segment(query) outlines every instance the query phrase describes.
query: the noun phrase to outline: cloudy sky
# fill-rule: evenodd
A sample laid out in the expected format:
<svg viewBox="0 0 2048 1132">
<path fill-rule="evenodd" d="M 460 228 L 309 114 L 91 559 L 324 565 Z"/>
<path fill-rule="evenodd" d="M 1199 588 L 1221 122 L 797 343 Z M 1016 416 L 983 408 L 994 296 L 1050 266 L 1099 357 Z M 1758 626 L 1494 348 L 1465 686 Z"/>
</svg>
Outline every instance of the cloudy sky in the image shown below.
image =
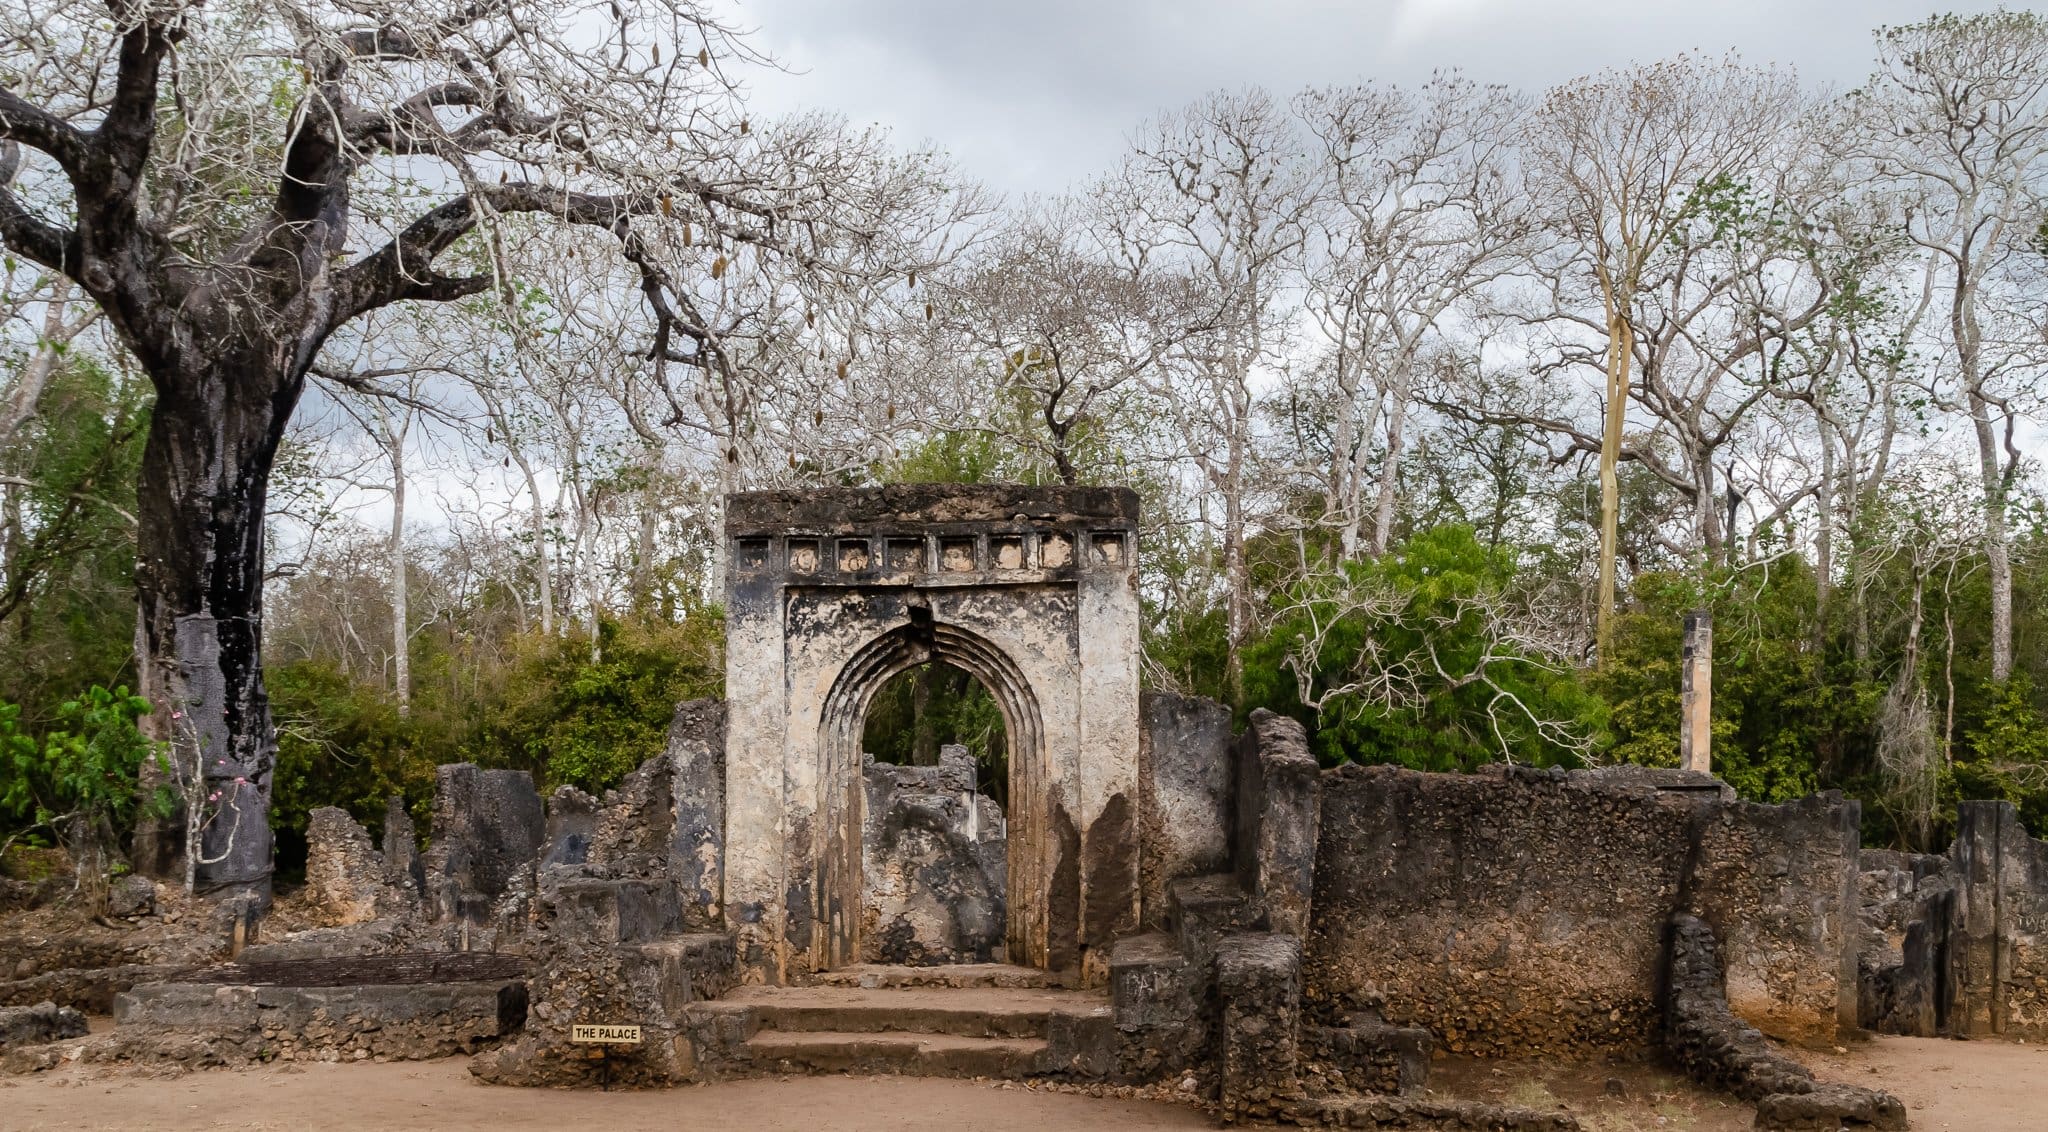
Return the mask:
<svg viewBox="0 0 2048 1132">
<path fill-rule="evenodd" d="M 1129 132 L 1148 115 L 1212 89 L 1258 84 L 1285 93 L 1306 85 L 1377 79 L 1414 84 L 1437 68 L 1458 67 L 1472 78 L 1536 90 L 1593 70 L 1694 50 L 1793 65 L 1806 80 L 1850 88 L 1868 75 L 1874 26 L 1917 20 L 1936 10 L 1975 11 L 1999 5 L 1960 0 L 1330 0 L 741 0 L 740 19 L 759 29 L 755 40 L 794 72 L 756 76 L 754 102 L 763 109 L 826 108 L 891 129 L 903 145 L 929 141 L 953 152 L 966 173 L 1008 193 L 1059 191 L 1111 165 Z"/>
</svg>

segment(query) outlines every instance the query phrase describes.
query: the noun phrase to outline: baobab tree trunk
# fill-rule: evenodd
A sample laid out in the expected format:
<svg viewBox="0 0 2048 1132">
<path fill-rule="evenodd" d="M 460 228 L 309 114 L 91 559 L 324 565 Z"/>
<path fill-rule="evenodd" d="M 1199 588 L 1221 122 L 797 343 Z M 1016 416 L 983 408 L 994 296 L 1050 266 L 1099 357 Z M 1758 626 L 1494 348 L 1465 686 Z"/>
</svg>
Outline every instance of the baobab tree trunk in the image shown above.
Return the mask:
<svg viewBox="0 0 2048 1132">
<path fill-rule="evenodd" d="M 261 607 L 267 486 L 277 448 L 303 381 L 277 373 L 273 350 L 252 348 L 193 362 L 203 371 L 156 382 L 159 392 L 143 456 L 138 512 L 139 657 L 145 692 L 155 706 L 151 730 L 171 743 L 173 770 L 187 811 L 181 824 L 138 831 L 138 863 L 164 873 L 176 852 L 184 852 L 186 882 L 201 891 L 269 902 L 272 841 L 268 818 L 277 747 L 261 669 Z"/>
</svg>

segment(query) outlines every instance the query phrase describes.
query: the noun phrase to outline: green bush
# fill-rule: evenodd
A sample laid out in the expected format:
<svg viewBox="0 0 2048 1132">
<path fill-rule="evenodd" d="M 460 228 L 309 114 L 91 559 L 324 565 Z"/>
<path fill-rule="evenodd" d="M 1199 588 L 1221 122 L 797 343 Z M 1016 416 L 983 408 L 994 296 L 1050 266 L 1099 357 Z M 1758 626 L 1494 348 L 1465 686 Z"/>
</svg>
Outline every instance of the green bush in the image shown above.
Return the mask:
<svg viewBox="0 0 2048 1132">
<path fill-rule="evenodd" d="M 119 686 L 111 690 L 97 685 L 57 708 L 55 726 L 38 738 L 21 730 L 21 706 L 0 703 L 0 813 L 17 835 L 41 833 L 63 844 L 77 856 L 88 850 L 96 855 L 112 852 L 119 835 L 140 810 L 159 816 L 168 815 L 174 801 L 167 787 L 144 798 L 139 789 L 139 775 L 146 761 L 163 761 L 159 747 L 139 731 L 137 721 L 151 709 L 148 701 Z"/>
<path fill-rule="evenodd" d="M 1500 635 L 1486 611 L 1511 606 L 1519 600 L 1515 564 L 1510 550 L 1483 546 L 1468 526 L 1446 524 L 1417 535 L 1378 559 L 1343 564 L 1341 577 L 1321 576 L 1296 584 L 1286 614 L 1245 655 L 1246 706 L 1262 706 L 1304 719 L 1322 762 L 1391 763 L 1433 771 L 1467 770 L 1505 758 L 1537 765 L 1574 765 L 1599 739 L 1603 706 L 1582 687 L 1574 664 L 1532 653 Z M 1299 676 L 1290 662 L 1308 669 L 1308 700 L 1325 700 L 1320 713 L 1304 705 Z M 1397 690 L 1392 695 L 1345 690 L 1356 684 Z"/>
</svg>

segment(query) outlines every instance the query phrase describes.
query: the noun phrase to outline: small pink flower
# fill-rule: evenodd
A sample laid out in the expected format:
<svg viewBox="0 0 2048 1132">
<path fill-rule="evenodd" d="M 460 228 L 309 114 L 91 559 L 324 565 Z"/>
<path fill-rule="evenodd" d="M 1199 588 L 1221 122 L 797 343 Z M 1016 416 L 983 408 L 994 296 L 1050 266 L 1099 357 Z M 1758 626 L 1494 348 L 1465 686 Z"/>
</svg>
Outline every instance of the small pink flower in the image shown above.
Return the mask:
<svg viewBox="0 0 2048 1132">
<path fill-rule="evenodd" d="M 214 791 L 208 795 L 208 801 L 217 801 L 220 797 L 220 791 Z"/>
<path fill-rule="evenodd" d="M 222 766 L 226 765 L 226 761 L 224 758 L 216 759 L 216 766 Z"/>
<path fill-rule="evenodd" d="M 171 720 L 178 720 L 183 718 L 184 713 L 180 710 L 174 710 L 171 715 Z"/>
<path fill-rule="evenodd" d="M 246 784 L 246 778 L 238 776 L 235 780 L 235 783 L 239 785 L 242 784 Z"/>
</svg>

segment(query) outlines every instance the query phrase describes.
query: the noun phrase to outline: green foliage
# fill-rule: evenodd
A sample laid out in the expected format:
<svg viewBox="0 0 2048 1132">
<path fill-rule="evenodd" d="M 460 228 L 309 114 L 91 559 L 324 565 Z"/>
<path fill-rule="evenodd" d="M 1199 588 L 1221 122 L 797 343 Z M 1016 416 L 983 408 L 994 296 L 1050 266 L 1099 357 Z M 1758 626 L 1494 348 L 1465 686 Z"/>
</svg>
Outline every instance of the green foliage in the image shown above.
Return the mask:
<svg viewBox="0 0 2048 1132">
<path fill-rule="evenodd" d="M 506 673 L 503 697 L 490 719 L 481 721 L 476 746 L 503 753 L 515 766 L 527 766 L 550 787 L 565 784 L 593 791 L 605 789 L 664 747 L 667 726 L 678 701 L 721 693 L 723 617 L 704 610 L 679 624 L 600 622 L 595 643 L 586 637 L 527 638 Z"/>
<path fill-rule="evenodd" d="M 1797 559 L 1780 559 L 1758 578 L 1735 576 L 1717 588 L 1706 603 L 1714 614 L 1713 755 L 1715 770 L 1745 798 L 1779 803 L 1812 793 L 1855 757 L 1868 758 L 1882 686 L 1830 673 L 1815 648 L 1813 575 Z M 1591 683 L 1611 706 L 1612 759 L 1647 766 L 1676 766 L 1678 757 L 1680 637 L 1683 615 L 1708 599 L 1698 582 L 1674 573 L 1653 573 L 1635 580 L 1631 609 L 1617 619 L 1615 649 Z"/>
<path fill-rule="evenodd" d="M 388 796 L 401 794 L 423 828 L 430 809 L 436 766 L 457 761 L 530 770 L 543 792 L 564 784 L 600 792 L 664 748 L 667 728 L 678 701 L 721 694 L 723 617 L 714 609 L 697 604 L 680 620 L 649 617 L 602 621 L 594 644 L 589 635 L 550 636 L 535 632 L 511 635 L 501 651 L 474 649 L 453 656 L 424 646 L 415 657 L 417 684 L 409 710 L 402 712 L 381 682 L 350 675 L 326 659 L 310 658 L 268 666 L 266 677 L 280 737 L 272 824 L 280 833 L 280 859 L 288 868 L 300 854 L 310 810 L 332 804 L 373 825 L 381 821 Z"/>
<path fill-rule="evenodd" d="M 900 765 L 934 765 L 941 746 L 955 743 L 965 746 L 977 762 L 980 790 L 1007 806 L 1007 736 L 1001 709 L 988 689 L 970 674 L 939 660 L 913 667 L 891 679 L 874 697 L 864 724 L 862 751 L 873 754 L 878 761 Z"/>
<path fill-rule="evenodd" d="M 431 711 L 402 715 L 384 689 L 353 679 L 326 660 L 312 659 L 268 667 L 265 678 L 278 731 L 278 759 L 273 782 L 273 826 L 282 834 L 303 836 L 311 809 L 338 805 L 364 821 L 379 818 L 390 795 L 400 794 L 423 808 L 431 797 L 437 753 L 459 749 L 444 717 Z"/>
<path fill-rule="evenodd" d="M 2027 825 L 2037 831 L 2048 829 L 2048 721 L 2036 706 L 2033 682 L 2022 673 L 1998 688 L 1982 723 L 1968 733 L 1946 777 L 1946 800 L 1951 810 L 1955 801 L 1969 799 L 1993 799 L 2009 801 L 2018 806 Z"/>
<path fill-rule="evenodd" d="M 149 760 L 162 758 L 157 745 L 141 734 L 136 721 L 151 710 L 148 701 L 119 686 L 111 690 L 97 685 L 57 707 L 54 728 L 37 737 L 22 730 L 20 705 L 0 703 L 0 813 L 16 831 L 41 829 L 68 843 L 80 830 L 88 837 L 108 837 L 142 809 L 161 817 L 169 812 L 174 800 L 166 788 L 144 799 L 137 785 L 142 766 Z"/>
<path fill-rule="evenodd" d="M 1294 587 L 1288 610 L 1246 656 L 1247 704 L 1294 714 L 1311 727 L 1320 760 L 1393 763 L 1426 770 L 1467 770 L 1505 758 L 1540 766 L 1576 763 L 1600 731 L 1601 705 L 1580 686 L 1576 669 L 1503 637 L 1494 615 L 1515 605 L 1516 569 L 1508 550 L 1483 546 L 1469 526 L 1445 525 L 1420 533 L 1378 560 L 1345 563 L 1341 577 L 1315 577 Z M 1304 705 L 1296 669 L 1307 669 L 1307 699 L 1323 701 L 1319 714 Z"/>
<path fill-rule="evenodd" d="M 133 677 L 134 589 L 134 536 L 135 484 L 152 401 L 147 383 L 70 354 L 60 360 L 32 418 L 0 460 L 18 481 L 5 487 L 10 502 L 0 536 L 5 541 L 5 585 L 0 587 L 0 639 L 11 661 L 0 674 L 0 700 L 18 703 L 30 729 L 48 725 L 59 708 L 81 688 L 113 685 Z"/>
</svg>

